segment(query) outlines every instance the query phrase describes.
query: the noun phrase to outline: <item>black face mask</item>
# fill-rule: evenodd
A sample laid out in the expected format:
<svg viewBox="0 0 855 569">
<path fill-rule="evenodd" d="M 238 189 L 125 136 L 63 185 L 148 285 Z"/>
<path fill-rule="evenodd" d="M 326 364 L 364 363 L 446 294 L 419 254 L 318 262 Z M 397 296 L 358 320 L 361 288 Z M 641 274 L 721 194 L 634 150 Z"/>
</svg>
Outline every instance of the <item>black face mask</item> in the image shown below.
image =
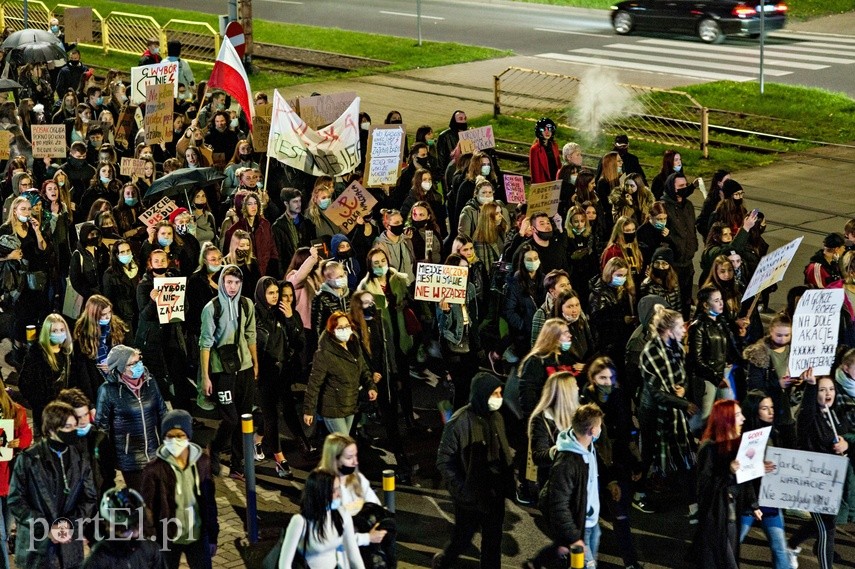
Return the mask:
<svg viewBox="0 0 855 569">
<path fill-rule="evenodd" d="M 349 249 L 349 250 L 341 252 L 338 253 L 338 258 L 344 260 L 348 259 L 352 257 L 353 251 Z"/>
<path fill-rule="evenodd" d="M 165 275 L 168 269 L 166 268 L 152 268 L 151 271 L 152 274 L 157 276 L 161 276 Z"/>
<path fill-rule="evenodd" d="M 376 314 L 376 305 L 372 305 L 372 306 L 365 308 L 363 308 L 363 313 L 365 320 L 369 320 L 373 319 Z"/>
<path fill-rule="evenodd" d="M 91 246 L 96 246 L 99 244 L 100 238 L 97 236 L 93 237 L 89 237 L 86 242 Z"/>
<path fill-rule="evenodd" d="M 741 206 L 743 202 L 743 198 L 738 198 L 740 199 L 734 198 L 733 197 L 733 201 L 737 206 Z"/>
<path fill-rule="evenodd" d="M 251 154 L 240 154 L 239 156 L 241 160 L 241 161 L 246 162 L 250 160 L 251 156 Z"/>
<path fill-rule="evenodd" d="M 199 203 L 194 202 L 194 207 L 197 209 L 205 209 L 207 205 L 207 202 Z"/>
<path fill-rule="evenodd" d="M 75 445 L 80 437 L 78 437 L 76 430 L 68 432 L 61 431 L 57 431 L 56 434 L 60 441 L 65 444 L 70 446 Z"/>
<path fill-rule="evenodd" d="M 404 232 L 404 227 L 402 223 L 401 225 L 389 226 L 389 230 L 393 235 L 397 236 L 401 236 Z"/>
<path fill-rule="evenodd" d="M 536 230 L 536 234 L 538 238 L 544 241 L 550 241 L 553 235 L 553 231 L 544 231 Z"/>
<path fill-rule="evenodd" d="M 346 476 L 354 473 L 356 469 L 356 467 L 350 466 L 345 466 L 343 465 L 339 467 L 339 473 Z"/>
<path fill-rule="evenodd" d="M 634 232 L 630 233 L 623 233 L 623 237 L 625 242 L 628 244 L 630 244 L 634 242 L 636 238 L 636 234 L 637 233 Z"/>
<path fill-rule="evenodd" d="M 466 122 L 457 122 L 455 123 L 457 131 L 463 131 L 468 129 L 468 123 Z"/>
<path fill-rule="evenodd" d="M 74 61 L 72 60 L 67 63 L 72 66 L 78 66 L 82 63 L 79 61 Z"/>
<path fill-rule="evenodd" d="M 654 268 L 652 270 L 652 275 L 663 283 L 670 273 L 670 269 Z"/>
<path fill-rule="evenodd" d="M 388 124 L 402 124 L 402 120 L 400 119 L 391 119 Z"/>
<path fill-rule="evenodd" d="M 421 229 L 427 226 L 428 220 L 413 220 L 412 223 L 413 226 L 418 229 Z"/>
</svg>

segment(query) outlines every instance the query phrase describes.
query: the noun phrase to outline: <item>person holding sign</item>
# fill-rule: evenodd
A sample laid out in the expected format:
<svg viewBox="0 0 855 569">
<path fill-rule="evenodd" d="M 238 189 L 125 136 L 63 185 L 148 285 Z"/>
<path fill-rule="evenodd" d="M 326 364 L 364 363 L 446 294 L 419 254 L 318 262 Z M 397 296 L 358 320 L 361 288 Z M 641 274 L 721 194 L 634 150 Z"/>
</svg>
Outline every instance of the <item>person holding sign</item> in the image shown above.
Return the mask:
<svg viewBox="0 0 855 569">
<path fill-rule="evenodd" d="M 535 138 L 529 152 L 529 166 L 531 177 L 531 183 L 542 183 L 556 180 L 560 165 L 559 150 L 554 138 L 556 126 L 552 119 L 544 117 L 537 121 L 534 128 Z"/>
<path fill-rule="evenodd" d="M 436 306 L 437 323 L 441 350 L 454 385 L 454 408 L 459 409 L 469 401 L 469 389 L 472 378 L 478 370 L 478 361 L 477 354 L 480 348 L 479 331 L 480 320 L 474 284 L 467 282 L 465 304 L 451 304 L 444 298 Z M 459 255 L 453 253 L 444 261 L 446 266 L 468 267 L 468 261 Z"/>
<path fill-rule="evenodd" d="M 374 246 L 385 250 L 390 266 L 408 279 L 408 284 L 415 281 L 414 263 L 415 259 L 415 254 L 412 243 L 411 234 L 406 234 L 401 213 L 394 209 L 384 209 L 380 210 L 382 221 L 385 231 L 376 238 Z"/>
<path fill-rule="evenodd" d="M 748 482 L 737 485 L 735 475 L 740 466 L 736 457 L 745 418 L 738 403 L 732 400 L 719 400 L 713 406 L 698 454 L 697 493 L 699 498 L 698 509 L 699 522 L 692 545 L 690 554 L 697 566 L 706 569 L 736 569 L 739 565 L 739 543 L 735 516 L 733 512 L 741 512 L 749 507 L 759 521 L 762 517 L 753 485 Z"/>
</svg>

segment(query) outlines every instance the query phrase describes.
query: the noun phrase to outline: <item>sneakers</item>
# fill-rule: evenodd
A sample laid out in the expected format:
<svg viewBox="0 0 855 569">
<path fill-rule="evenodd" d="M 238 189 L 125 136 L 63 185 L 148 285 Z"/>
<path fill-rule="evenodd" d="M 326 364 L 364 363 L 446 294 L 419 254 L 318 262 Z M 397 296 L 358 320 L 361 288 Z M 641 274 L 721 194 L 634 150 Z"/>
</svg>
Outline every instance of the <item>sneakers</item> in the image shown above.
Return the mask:
<svg viewBox="0 0 855 569">
<path fill-rule="evenodd" d="M 243 482 L 245 482 L 245 477 L 244 473 L 240 470 L 236 469 L 230 469 L 229 478 Z"/>
<path fill-rule="evenodd" d="M 688 514 L 688 521 L 689 525 L 697 525 L 699 522 L 699 515 L 697 511 Z"/>
<path fill-rule="evenodd" d="M 644 566 L 637 562 L 631 564 L 626 566 L 625 569 L 645 569 L 642 567 Z"/>
<path fill-rule="evenodd" d="M 219 476 L 221 472 L 221 465 L 218 453 L 210 452 L 210 462 L 211 474 L 214 476 Z"/>
<path fill-rule="evenodd" d="M 632 500 L 632 506 L 637 510 L 643 513 L 649 514 L 655 512 L 654 508 L 650 505 L 646 497 L 641 497 Z"/>
<path fill-rule="evenodd" d="M 801 547 L 797 547 L 793 549 L 788 548 L 786 549 L 788 558 L 789 559 L 790 569 L 798 569 L 799 565 L 798 556 L 801 551 Z"/>
<path fill-rule="evenodd" d="M 497 352 L 492 351 L 488 355 L 488 359 L 492 370 L 498 377 L 503 375 L 501 368 L 501 357 Z"/>
<path fill-rule="evenodd" d="M 214 404 L 210 401 L 208 397 L 200 393 L 199 393 L 197 397 L 196 403 L 199 408 L 206 411 L 211 411 L 216 408 Z"/>
<path fill-rule="evenodd" d="M 516 500 L 519 504 L 528 505 L 535 502 L 536 486 L 532 483 L 528 481 L 523 481 L 518 484 L 516 492 Z"/>
<path fill-rule="evenodd" d="M 293 473 L 291 469 L 287 460 L 283 460 L 275 463 L 275 467 L 277 476 L 283 479 L 293 479 L 294 477 Z"/>
<path fill-rule="evenodd" d="M 433 557 L 431 563 L 431 569 L 445 569 L 445 554 L 442 552 L 437 552 Z"/>
<path fill-rule="evenodd" d="M 265 455 L 263 451 L 261 443 L 254 443 L 254 451 L 255 455 L 254 458 L 256 462 L 259 462 L 265 460 Z"/>
</svg>

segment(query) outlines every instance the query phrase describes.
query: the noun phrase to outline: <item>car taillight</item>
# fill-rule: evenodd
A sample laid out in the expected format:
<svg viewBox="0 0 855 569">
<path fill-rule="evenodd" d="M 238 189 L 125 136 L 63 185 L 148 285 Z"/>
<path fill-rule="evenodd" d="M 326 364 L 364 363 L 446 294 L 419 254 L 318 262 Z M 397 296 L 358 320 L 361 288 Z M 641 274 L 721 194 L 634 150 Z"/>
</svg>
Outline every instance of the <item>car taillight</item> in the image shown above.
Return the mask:
<svg viewBox="0 0 855 569">
<path fill-rule="evenodd" d="M 787 12 L 788 8 L 787 4 L 782 3 L 776 4 L 775 9 L 778 13 L 783 13 Z"/>
<path fill-rule="evenodd" d="M 744 18 L 753 16 L 757 14 L 756 10 L 748 5 L 741 4 L 734 7 L 732 11 L 732 15 L 740 18 Z"/>
</svg>

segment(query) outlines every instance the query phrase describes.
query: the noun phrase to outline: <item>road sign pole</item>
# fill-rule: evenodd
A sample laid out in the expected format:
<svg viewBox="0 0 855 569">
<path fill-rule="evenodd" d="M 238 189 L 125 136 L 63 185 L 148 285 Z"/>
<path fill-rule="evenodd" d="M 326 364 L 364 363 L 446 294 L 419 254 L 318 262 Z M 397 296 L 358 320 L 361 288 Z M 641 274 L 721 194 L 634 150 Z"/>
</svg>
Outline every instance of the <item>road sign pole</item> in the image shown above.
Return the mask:
<svg viewBox="0 0 855 569">
<path fill-rule="evenodd" d="M 764 58 L 765 36 L 765 0 L 760 0 L 761 15 L 760 20 L 760 91 L 761 95 L 764 94 L 764 88 L 765 84 L 764 77 Z"/>
<path fill-rule="evenodd" d="M 421 47 L 422 45 L 422 39 L 421 16 L 421 0 L 416 0 L 417 6 L 417 22 L 418 42 L 418 46 Z"/>
<path fill-rule="evenodd" d="M 23 25 L 24 29 L 28 28 L 28 0 L 23 0 Z"/>
<path fill-rule="evenodd" d="M 237 0 L 228 0 L 228 21 L 233 22 L 237 20 Z"/>
</svg>

